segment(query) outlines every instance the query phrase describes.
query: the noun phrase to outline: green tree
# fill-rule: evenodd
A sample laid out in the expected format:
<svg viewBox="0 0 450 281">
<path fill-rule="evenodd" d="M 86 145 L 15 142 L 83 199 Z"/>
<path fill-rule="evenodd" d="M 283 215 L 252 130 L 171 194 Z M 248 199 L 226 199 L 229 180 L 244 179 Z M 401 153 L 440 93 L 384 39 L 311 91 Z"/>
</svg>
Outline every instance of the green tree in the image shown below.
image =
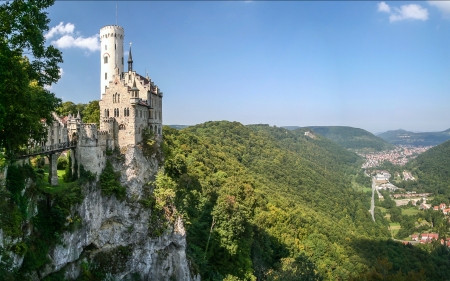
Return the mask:
<svg viewBox="0 0 450 281">
<path fill-rule="evenodd" d="M 99 102 L 98 100 L 94 100 L 94 101 L 89 102 L 82 112 L 82 118 L 83 122 L 88 123 L 96 123 L 98 126 L 100 123 L 100 111 Z"/>
<path fill-rule="evenodd" d="M 0 147 L 4 148 L 8 158 L 21 147 L 28 144 L 30 140 L 39 141 L 45 137 L 46 131 L 41 122 L 42 119 L 49 125 L 52 120 L 52 112 L 61 101 L 43 87 L 56 82 L 60 77 L 58 66 L 62 61 L 61 52 L 52 46 L 45 47 L 44 31 L 48 30 L 49 20 L 44 10 L 53 4 L 54 0 L 36 0 L 30 1 L 18 0 L 10 2 L 5 2 L 0 5 L 0 130 Z"/>
<path fill-rule="evenodd" d="M 67 101 L 63 103 L 55 110 L 58 115 L 61 116 L 66 116 L 70 114 L 74 115 L 75 117 L 79 111 L 82 116 L 87 105 L 82 103 L 76 104 L 70 101 Z"/>
</svg>

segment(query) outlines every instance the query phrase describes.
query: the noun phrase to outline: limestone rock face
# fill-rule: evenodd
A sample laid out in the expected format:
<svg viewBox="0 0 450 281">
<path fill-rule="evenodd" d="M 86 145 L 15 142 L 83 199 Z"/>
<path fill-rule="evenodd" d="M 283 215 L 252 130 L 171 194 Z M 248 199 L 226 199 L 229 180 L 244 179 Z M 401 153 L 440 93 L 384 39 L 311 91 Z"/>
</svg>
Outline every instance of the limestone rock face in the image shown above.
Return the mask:
<svg viewBox="0 0 450 281">
<path fill-rule="evenodd" d="M 94 261 L 105 264 L 111 272 L 112 277 L 119 280 L 139 276 L 139 280 L 200 280 L 199 276 L 192 275 L 189 268 L 189 262 L 186 257 L 186 242 L 185 229 L 181 219 L 176 219 L 174 225 L 169 227 L 161 236 L 153 238 L 148 235 L 153 226 L 148 224 L 152 211 L 138 201 L 145 198 L 152 191 L 147 183 L 153 180 L 158 168 L 158 161 L 153 157 L 148 160 L 137 146 L 128 146 L 124 154 L 117 156 L 113 164 L 116 171 L 120 171 L 121 177 L 121 184 L 127 188 L 127 198 L 121 202 L 113 196 L 103 196 L 99 187 L 91 186 L 86 189 L 85 197 L 81 205 L 75 207 L 74 214 L 78 214 L 82 222 L 80 227 L 71 233 L 65 232 L 62 236 L 62 243 L 55 248 L 50 254 L 52 264 L 48 266 L 41 276 L 64 269 L 65 274 L 67 279 L 74 279 L 81 274 L 81 264 L 85 262 Z"/>
</svg>

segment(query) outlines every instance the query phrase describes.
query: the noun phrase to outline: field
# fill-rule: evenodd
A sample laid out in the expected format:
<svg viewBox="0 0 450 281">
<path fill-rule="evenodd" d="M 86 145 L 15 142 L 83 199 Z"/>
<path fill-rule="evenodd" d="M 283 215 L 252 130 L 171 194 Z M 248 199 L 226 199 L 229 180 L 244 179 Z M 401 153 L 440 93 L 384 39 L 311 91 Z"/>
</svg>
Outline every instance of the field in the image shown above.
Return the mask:
<svg viewBox="0 0 450 281">
<path fill-rule="evenodd" d="M 407 215 L 411 216 L 416 214 L 420 212 L 419 211 L 416 207 L 409 207 L 411 208 L 402 209 L 402 215 Z"/>
<path fill-rule="evenodd" d="M 400 223 L 392 223 L 391 221 L 389 228 L 389 229 L 391 232 L 392 237 L 394 237 L 398 232 L 401 228 Z"/>
</svg>

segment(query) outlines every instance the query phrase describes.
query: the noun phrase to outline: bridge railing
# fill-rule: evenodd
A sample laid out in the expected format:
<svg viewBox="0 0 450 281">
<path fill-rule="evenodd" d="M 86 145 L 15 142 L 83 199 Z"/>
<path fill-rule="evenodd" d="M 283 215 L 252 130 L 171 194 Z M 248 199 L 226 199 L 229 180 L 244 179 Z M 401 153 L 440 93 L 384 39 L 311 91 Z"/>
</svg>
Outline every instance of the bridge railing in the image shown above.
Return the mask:
<svg viewBox="0 0 450 281">
<path fill-rule="evenodd" d="M 64 142 L 50 145 L 46 146 L 40 146 L 30 147 L 18 153 L 18 157 L 23 157 L 35 155 L 45 154 L 49 154 L 53 152 L 60 151 L 71 148 L 76 147 L 77 142 L 75 141 L 66 141 L 68 142 Z"/>
</svg>

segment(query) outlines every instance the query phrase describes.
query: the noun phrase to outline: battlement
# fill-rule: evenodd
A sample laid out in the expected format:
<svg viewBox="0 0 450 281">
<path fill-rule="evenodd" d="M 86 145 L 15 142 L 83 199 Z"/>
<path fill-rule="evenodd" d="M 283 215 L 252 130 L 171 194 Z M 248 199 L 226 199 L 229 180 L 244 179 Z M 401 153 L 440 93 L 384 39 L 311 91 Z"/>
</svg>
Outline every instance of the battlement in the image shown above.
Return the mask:
<svg viewBox="0 0 450 281">
<path fill-rule="evenodd" d="M 100 29 L 100 40 L 102 40 L 104 38 L 114 37 L 116 38 L 123 39 L 124 35 L 124 30 L 121 26 L 115 25 L 107 25 L 109 26 L 104 26 L 104 27 Z"/>
<path fill-rule="evenodd" d="M 101 130 L 103 131 L 98 131 L 98 135 L 109 135 L 109 132 L 107 131 Z"/>
<path fill-rule="evenodd" d="M 113 123 L 115 122 L 115 118 L 111 117 L 107 117 L 103 119 L 102 118 L 102 122 L 107 123 Z"/>
<path fill-rule="evenodd" d="M 80 123 L 80 126 L 86 128 L 95 128 L 93 127 L 97 128 L 97 124 L 93 123 Z"/>
</svg>

